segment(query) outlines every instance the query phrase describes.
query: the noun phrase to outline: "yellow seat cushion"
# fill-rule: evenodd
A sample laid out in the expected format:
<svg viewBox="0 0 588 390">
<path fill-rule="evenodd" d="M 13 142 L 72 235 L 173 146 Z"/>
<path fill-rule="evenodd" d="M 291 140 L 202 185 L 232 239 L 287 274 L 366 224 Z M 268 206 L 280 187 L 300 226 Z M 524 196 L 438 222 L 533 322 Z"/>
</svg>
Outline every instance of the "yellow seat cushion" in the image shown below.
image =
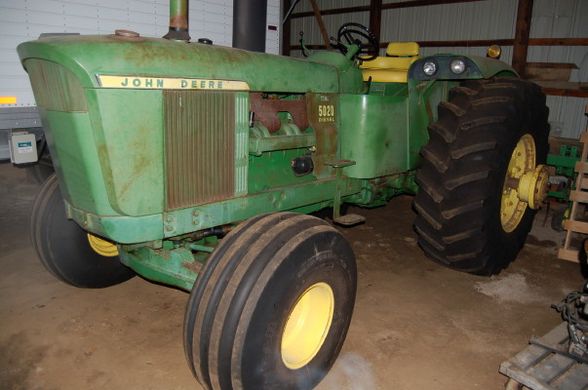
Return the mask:
<svg viewBox="0 0 588 390">
<path fill-rule="evenodd" d="M 392 42 L 387 45 L 386 56 L 410 57 L 419 56 L 419 50 L 420 48 L 417 42 Z"/>
<path fill-rule="evenodd" d="M 370 79 L 375 82 L 396 82 L 403 83 L 407 82 L 407 75 L 410 65 L 419 58 L 419 45 L 415 42 L 391 42 L 388 46 L 386 51 L 387 57 L 378 57 L 371 61 L 362 62 L 361 67 L 364 81 L 368 81 Z"/>
</svg>

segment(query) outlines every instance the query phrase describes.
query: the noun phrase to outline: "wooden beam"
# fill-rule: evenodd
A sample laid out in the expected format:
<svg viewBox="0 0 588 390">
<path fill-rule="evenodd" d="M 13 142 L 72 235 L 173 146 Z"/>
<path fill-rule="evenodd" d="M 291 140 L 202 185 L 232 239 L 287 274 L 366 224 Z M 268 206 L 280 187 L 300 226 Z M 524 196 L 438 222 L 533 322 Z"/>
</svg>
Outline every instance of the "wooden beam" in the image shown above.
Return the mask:
<svg viewBox="0 0 588 390">
<path fill-rule="evenodd" d="M 509 46 L 513 44 L 513 39 L 489 39 L 485 40 L 456 40 L 422 41 L 418 41 L 419 46 L 424 47 L 486 47 L 494 44 L 502 46 Z M 381 42 L 380 45 L 381 48 L 385 48 L 390 42 Z"/>
<path fill-rule="evenodd" d="M 382 4 L 382 0 L 370 0 L 369 23 L 369 29 L 375 36 L 379 42 L 381 38 L 381 24 Z"/>
<path fill-rule="evenodd" d="M 290 17 L 285 21 L 281 27 L 281 31 L 282 35 L 281 40 L 282 43 L 281 52 L 282 55 L 289 56 L 291 49 L 290 45 L 291 39 L 291 23 Z M 283 8 L 282 21 L 286 17 L 286 13 L 287 13 L 291 5 L 291 0 L 283 0 L 282 6 Z"/>
<path fill-rule="evenodd" d="M 345 7 L 333 9 L 320 10 L 321 15 L 330 15 L 347 13 L 351 13 L 369 11 L 370 7 L 368 6 L 353 6 L 349 7 Z M 292 13 L 291 17 L 292 19 L 305 17 L 314 16 L 314 11 L 306 11 L 304 12 Z"/>
<path fill-rule="evenodd" d="M 321 15 L 320 10 L 316 2 L 316 0 L 310 0 L 311 6 L 312 6 L 315 17 L 319 26 L 320 32 L 322 36 L 325 47 L 329 48 L 329 37 L 323 20 Z"/>
<path fill-rule="evenodd" d="M 523 78 L 526 66 L 530 30 L 533 4 L 533 0 L 519 0 L 518 5 L 515 33 L 513 48 L 512 66 Z"/>
<path fill-rule="evenodd" d="M 422 47 L 483 47 L 495 44 L 502 46 L 512 46 L 514 42 L 514 39 L 488 39 L 484 40 L 455 40 L 433 41 L 422 41 L 416 42 Z M 588 46 L 588 38 L 529 38 L 529 46 Z M 310 44 L 306 46 L 310 49 L 319 49 L 324 48 L 324 45 Z M 388 42 L 381 42 L 379 47 L 384 48 L 390 43 Z M 298 45 L 291 46 L 291 50 L 300 50 L 300 46 Z"/>
<path fill-rule="evenodd" d="M 411 0 L 385 4 L 382 5 L 382 9 L 395 9 L 417 7 L 433 5 L 440 5 L 456 3 L 462 3 L 482 1 L 485 0 Z M 320 15 L 330 15 L 347 13 L 364 12 L 370 11 L 370 6 L 352 6 L 350 7 L 346 7 L 322 10 Z M 315 14 L 311 11 L 306 11 L 304 12 L 293 13 L 290 17 L 294 18 L 309 17 Z"/>
<path fill-rule="evenodd" d="M 416 41 L 422 47 L 484 47 L 496 44 L 503 46 L 509 46 L 513 44 L 513 39 L 496 39 L 492 40 L 457 40 L 435 41 Z M 324 49 L 325 45 L 315 44 L 306 44 L 305 46 L 310 49 Z M 386 48 L 390 42 L 380 42 L 380 48 Z M 292 45 L 290 50 L 299 50 L 301 49 L 300 45 Z"/>
<path fill-rule="evenodd" d="M 588 46 L 588 38 L 529 38 L 529 45 L 532 46 Z"/>
<path fill-rule="evenodd" d="M 412 1 L 407 1 L 392 3 L 384 4 L 381 9 L 392 9 L 409 8 L 425 6 L 436 5 L 442 5 L 458 3 L 467 3 L 481 1 L 485 0 L 410 0 Z"/>
<path fill-rule="evenodd" d="M 541 87 L 543 91 L 546 95 L 561 96 L 588 98 L 588 84 L 582 83 L 559 81 L 540 81 L 532 80 Z"/>
</svg>

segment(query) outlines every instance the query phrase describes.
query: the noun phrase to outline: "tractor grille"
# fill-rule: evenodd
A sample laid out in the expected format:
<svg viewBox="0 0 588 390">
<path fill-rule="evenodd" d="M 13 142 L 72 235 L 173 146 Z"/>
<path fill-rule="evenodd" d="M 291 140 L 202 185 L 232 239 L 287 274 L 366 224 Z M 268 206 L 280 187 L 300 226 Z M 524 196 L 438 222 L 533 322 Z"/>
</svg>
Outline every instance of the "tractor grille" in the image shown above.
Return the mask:
<svg viewBox="0 0 588 390">
<path fill-rule="evenodd" d="M 238 174 L 241 159 L 234 146 L 241 150 L 240 134 L 236 128 L 236 101 L 239 110 L 240 102 L 235 92 L 209 91 L 188 91 L 164 90 L 165 140 L 166 202 L 167 210 L 189 207 L 234 197 L 243 191 L 237 187 L 242 179 Z"/>
</svg>

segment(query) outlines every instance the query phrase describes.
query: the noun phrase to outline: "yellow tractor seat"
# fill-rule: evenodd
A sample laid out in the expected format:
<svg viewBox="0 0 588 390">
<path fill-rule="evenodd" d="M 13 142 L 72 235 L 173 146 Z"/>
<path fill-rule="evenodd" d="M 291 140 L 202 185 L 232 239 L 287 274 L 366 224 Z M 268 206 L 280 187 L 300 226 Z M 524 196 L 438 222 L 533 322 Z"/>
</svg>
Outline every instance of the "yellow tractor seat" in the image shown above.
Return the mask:
<svg viewBox="0 0 588 390">
<path fill-rule="evenodd" d="M 371 77 L 372 82 L 386 82 L 407 83 L 408 70 L 411 64 L 419 58 L 419 45 L 415 42 L 391 42 L 387 48 L 385 57 L 376 57 L 375 60 L 363 62 L 360 67 L 362 70 L 364 81 L 368 81 Z"/>
</svg>

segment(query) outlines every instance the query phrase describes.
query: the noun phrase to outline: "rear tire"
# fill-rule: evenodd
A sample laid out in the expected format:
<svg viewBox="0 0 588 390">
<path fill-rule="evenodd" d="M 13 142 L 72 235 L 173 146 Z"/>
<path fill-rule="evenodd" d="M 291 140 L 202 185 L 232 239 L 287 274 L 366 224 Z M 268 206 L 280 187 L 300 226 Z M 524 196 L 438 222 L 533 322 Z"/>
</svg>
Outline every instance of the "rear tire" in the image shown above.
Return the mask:
<svg viewBox="0 0 588 390">
<path fill-rule="evenodd" d="M 423 163 L 417 174 L 417 181 L 420 187 L 413 204 L 417 213 L 415 224 L 419 244 L 427 255 L 435 261 L 453 269 L 481 275 L 491 275 L 499 272 L 514 260 L 524 244 L 536 212 L 528 207 L 513 228 L 505 228 L 501 218 L 501 202 L 508 164 L 517 144 L 525 134 L 531 135 L 535 146 L 535 164 L 544 164 L 547 155 L 549 126 L 547 120 L 549 111 L 545 104 L 545 96 L 537 85 L 523 80 L 511 78 L 497 78 L 492 80 L 467 81 L 450 91 L 448 101 L 440 104 L 438 110 L 438 120 L 429 126 L 429 143 L 422 149 Z"/>
<path fill-rule="evenodd" d="M 207 389 L 311 389 L 324 377 L 333 364 L 341 349 L 350 323 L 356 292 L 356 272 L 355 259 L 351 248 L 337 230 L 322 220 L 306 215 L 290 213 L 276 213 L 253 218 L 243 223 L 226 236 L 210 257 L 196 281 L 187 306 L 184 325 L 184 345 L 188 363 L 197 380 Z M 304 301 L 301 297 L 309 297 L 308 316 L 298 303 Z M 289 318 L 303 318 L 298 329 L 289 322 Z M 317 331 L 309 331 L 305 326 L 307 320 L 315 323 Z M 297 346 L 308 344 L 309 348 Z"/>
<path fill-rule="evenodd" d="M 64 204 L 55 175 L 51 175 L 42 186 L 33 205 L 30 228 L 30 234 L 33 245 L 42 263 L 48 271 L 60 280 L 73 286 L 84 288 L 102 288 L 121 283 L 133 277 L 135 273 L 120 262 L 118 256 L 108 257 L 102 256 L 91 249 L 86 232 L 79 227 L 74 221 L 67 219 Z"/>
</svg>

